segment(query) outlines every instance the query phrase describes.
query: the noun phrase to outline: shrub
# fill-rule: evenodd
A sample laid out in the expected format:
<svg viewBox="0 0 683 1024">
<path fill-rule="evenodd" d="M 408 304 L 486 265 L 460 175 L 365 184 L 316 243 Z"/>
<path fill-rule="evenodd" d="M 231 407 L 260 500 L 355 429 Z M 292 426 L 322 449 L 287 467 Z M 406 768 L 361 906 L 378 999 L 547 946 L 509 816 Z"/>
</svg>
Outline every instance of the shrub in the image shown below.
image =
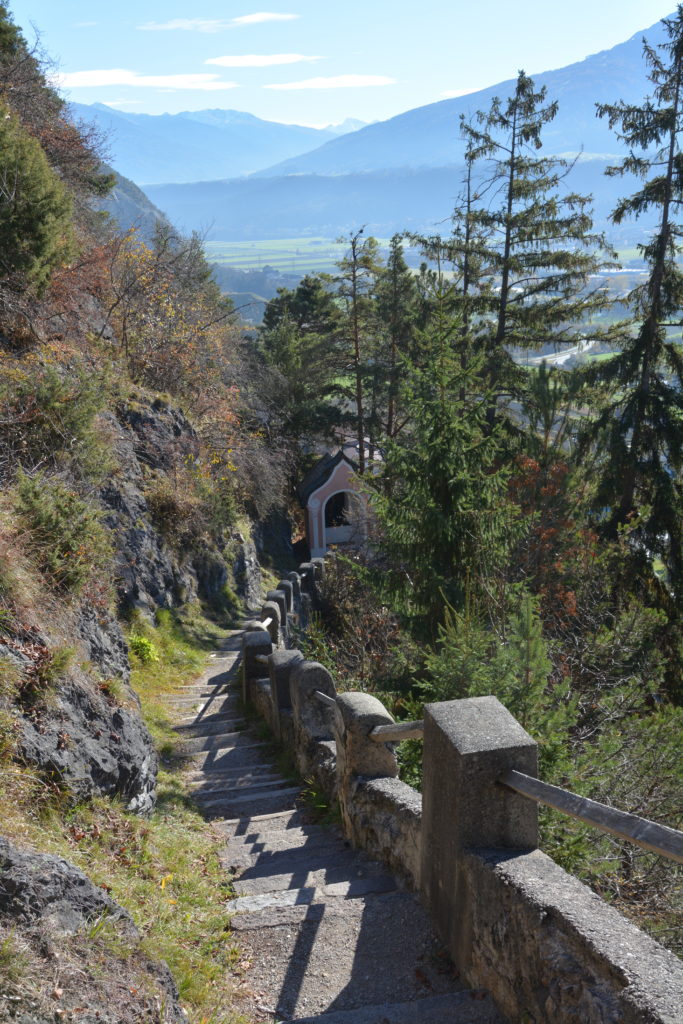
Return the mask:
<svg viewBox="0 0 683 1024">
<path fill-rule="evenodd" d="M 99 511 L 58 480 L 40 473 L 31 477 L 20 470 L 15 490 L 15 510 L 29 532 L 28 543 L 39 570 L 54 588 L 78 593 L 93 574 L 104 569 L 111 559 L 111 545 L 105 528 L 101 523 Z"/>
<path fill-rule="evenodd" d="M 158 651 L 153 641 L 146 637 L 138 634 L 131 634 L 128 639 L 129 646 L 131 651 L 140 661 L 144 665 L 158 663 L 160 660 Z"/>
<path fill-rule="evenodd" d="M 108 471 L 111 464 L 96 428 L 95 417 L 104 404 L 107 383 L 76 369 L 67 379 L 53 367 L 24 369 L 17 366 L 6 366 L 0 372 L 0 475 L 10 477 L 19 465 L 29 471 L 40 465 L 57 465 L 66 462 L 84 478 L 101 479 Z"/>
</svg>

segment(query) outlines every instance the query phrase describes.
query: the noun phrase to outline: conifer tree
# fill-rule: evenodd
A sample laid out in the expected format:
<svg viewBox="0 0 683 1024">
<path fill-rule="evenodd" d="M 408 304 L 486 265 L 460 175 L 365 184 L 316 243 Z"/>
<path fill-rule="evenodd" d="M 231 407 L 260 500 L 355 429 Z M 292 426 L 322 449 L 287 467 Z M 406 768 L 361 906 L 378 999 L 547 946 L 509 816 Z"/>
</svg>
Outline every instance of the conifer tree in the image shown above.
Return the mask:
<svg viewBox="0 0 683 1024">
<path fill-rule="evenodd" d="M 473 123 L 462 122 L 462 131 L 468 143 L 468 160 L 478 176 L 479 206 L 475 216 L 480 230 L 491 233 L 483 252 L 479 251 L 479 292 L 489 377 L 496 389 L 516 393 L 523 387 L 524 376 L 514 365 L 509 348 L 535 349 L 550 344 L 563 344 L 596 335 L 587 318 L 607 306 L 607 296 L 597 288 L 589 288 L 589 276 L 605 266 L 604 239 L 593 232 L 589 197 L 561 192 L 572 165 L 565 159 L 540 156 L 543 130 L 557 115 L 557 103 L 547 101 L 545 87 L 536 91 L 533 80 L 520 71 L 513 95 L 504 103 L 495 97 L 487 114 L 479 111 Z M 473 212 L 468 206 L 463 230 L 468 238 Z"/>
<path fill-rule="evenodd" d="M 414 277 L 407 265 L 403 253 L 403 241 L 401 235 L 394 235 L 391 241 L 386 266 L 379 275 L 377 287 L 377 315 L 380 346 L 376 362 L 377 372 L 375 386 L 376 397 L 373 404 L 384 412 L 381 425 L 383 435 L 390 439 L 396 436 L 405 425 L 406 421 L 399 413 L 399 395 L 400 371 L 403 360 L 413 361 L 415 348 L 418 294 Z"/>
<path fill-rule="evenodd" d="M 425 367 L 407 370 L 402 401 L 410 416 L 410 426 L 386 450 L 384 467 L 373 502 L 381 530 L 381 546 L 391 565 L 386 581 L 406 603 L 407 610 L 432 633 L 443 617 L 445 598 L 456 610 L 462 608 L 468 596 L 483 600 L 505 562 L 516 533 L 516 511 L 507 498 L 508 469 L 501 465 L 499 430 L 487 431 L 480 382 L 481 365 L 474 361 L 464 369 L 451 343 L 459 328 L 437 301 L 437 310 L 422 345 L 428 356 Z"/>
<path fill-rule="evenodd" d="M 626 522 L 637 522 L 635 549 L 645 556 L 659 555 L 666 565 L 677 604 L 683 603 L 683 494 L 679 477 L 683 460 L 683 360 L 679 341 L 683 324 L 683 275 L 679 266 L 683 231 L 677 222 L 683 203 L 683 6 L 679 5 L 673 18 L 663 20 L 669 39 L 655 49 L 644 42 L 644 54 L 654 92 L 639 106 L 621 102 L 597 107 L 629 151 L 622 163 L 607 170 L 609 175 L 635 174 L 643 184 L 633 195 L 620 201 L 611 216 L 614 223 L 655 210 L 658 224 L 650 240 L 639 247 L 648 270 L 646 283 L 630 295 L 639 325 L 613 359 L 598 364 L 589 375 L 590 380 L 604 386 L 610 396 L 583 440 L 605 439 L 609 458 L 604 461 L 597 496 L 597 508 L 608 511 L 608 532 L 614 535 Z"/>
<path fill-rule="evenodd" d="M 375 288 L 380 266 L 377 241 L 372 237 L 362 238 L 365 229 L 361 228 L 344 239 L 348 244 L 347 252 L 338 265 L 340 273 L 337 277 L 338 294 L 343 304 L 344 316 L 341 331 L 342 343 L 348 356 L 348 366 L 353 376 L 353 400 L 355 408 L 354 423 L 358 449 L 358 473 L 363 476 L 366 468 L 366 442 L 369 423 L 367 402 L 368 378 L 373 372 L 371 360 L 373 356 L 377 331 L 375 297 Z"/>
<path fill-rule="evenodd" d="M 4 286 L 21 290 L 28 284 L 40 291 L 47 283 L 51 272 L 69 253 L 72 237 L 71 202 L 62 184 L 50 168 L 40 145 L 22 127 L 4 104 L 0 103 L 0 277 Z"/>
</svg>

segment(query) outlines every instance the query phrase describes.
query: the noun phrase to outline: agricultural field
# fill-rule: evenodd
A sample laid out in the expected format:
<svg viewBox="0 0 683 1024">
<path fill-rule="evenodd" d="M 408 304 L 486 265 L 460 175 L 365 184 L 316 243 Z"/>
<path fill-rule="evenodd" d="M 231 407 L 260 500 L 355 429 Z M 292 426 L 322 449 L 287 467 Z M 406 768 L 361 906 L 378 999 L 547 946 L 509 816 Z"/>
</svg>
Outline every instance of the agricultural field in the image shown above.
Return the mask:
<svg viewBox="0 0 683 1024">
<path fill-rule="evenodd" d="M 263 240 L 241 242 L 223 241 L 208 241 L 204 243 L 207 258 L 212 262 L 240 270 L 260 269 L 269 266 L 282 272 L 304 275 L 313 272 L 334 272 L 338 261 L 342 258 L 346 250 L 346 245 L 327 238 L 317 237 Z"/>
<path fill-rule="evenodd" d="M 339 261 L 346 253 L 348 245 L 343 241 L 320 237 L 302 237 L 298 238 L 246 241 L 205 241 L 204 246 L 207 258 L 211 262 L 234 269 L 245 270 L 262 269 L 269 266 L 282 272 L 303 275 L 310 273 L 335 273 Z M 419 266 L 420 259 L 416 249 L 407 248 L 404 255 L 410 266 Z M 388 256 L 389 239 L 377 239 L 382 257 Z"/>
</svg>

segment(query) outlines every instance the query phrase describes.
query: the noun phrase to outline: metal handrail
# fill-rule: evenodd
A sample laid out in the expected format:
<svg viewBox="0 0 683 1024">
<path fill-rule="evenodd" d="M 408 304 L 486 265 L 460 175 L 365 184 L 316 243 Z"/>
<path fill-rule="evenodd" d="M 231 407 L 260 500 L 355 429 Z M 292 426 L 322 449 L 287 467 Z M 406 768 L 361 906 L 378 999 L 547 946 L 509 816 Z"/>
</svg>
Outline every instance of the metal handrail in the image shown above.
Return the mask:
<svg viewBox="0 0 683 1024">
<path fill-rule="evenodd" d="M 262 664 L 268 664 L 269 656 L 260 654 L 262 655 L 256 655 L 254 660 L 259 663 Z"/>
<path fill-rule="evenodd" d="M 322 703 L 335 708 L 337 707 L 337 703 L 335 699 L 328 696 L 320 691 L 315 691 L 315 695 L 318 700 Z"/>
<path fill-rule="evenodd" d="M 262 623 L 263 627 L 267 629 L 268 627 L 273 621 L 272 617 L 269 617 L 264 620 L 262 620 Z"/>
<path fill-rule="evenodd" d="M 537 803 L 541 803 L 594 826 L 605 832 L 626 840 L 642 848 L 683 864 L 683 832 L 655 823 L 631 813 L 621 811 L 513 770 L 508 770 L 497 780 L 500 784 Z"/>
</svg>

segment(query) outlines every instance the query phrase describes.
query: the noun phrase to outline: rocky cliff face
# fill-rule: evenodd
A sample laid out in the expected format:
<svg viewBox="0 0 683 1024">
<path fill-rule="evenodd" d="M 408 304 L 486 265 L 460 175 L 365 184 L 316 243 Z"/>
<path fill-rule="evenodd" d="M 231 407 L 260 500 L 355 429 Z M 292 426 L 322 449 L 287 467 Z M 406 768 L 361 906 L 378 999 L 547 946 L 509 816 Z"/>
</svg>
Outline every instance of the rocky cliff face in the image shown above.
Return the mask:
<svg viewBox="0 0 683 1024">
<path fill-rule="evenodd" d="M 15 950 L 14 962 L 6 965 L 0 989 L 0 1019 L 32 1024 L 51 1024 L 62 1019 L 77 1019 L 85 1024 L 118 1024 L 122 1021 L 155 1020 L 170 1024 L 185 1021 L 175 983 L 165 964 L 150 962 L 139 949 L 140 936 L 129 914 L 74 866 L 59 856 L 22 852 L 0 836 L 0 942 L 5 953 Z M 97 936 L 106 929 L 109 941 L 98 943 Z"/>
<path fill-rule="evenodd" d="M 165 479 L 173 488 L 178 470 L 197 456 L 199 446 L 194 429 L 181 411 L 161 401 L 142 398 L 118 408 L 116 416 L 108 414 L 119 468 L 102 490 L 101 497 L 107 513 L 106 522 L 112 529 L 117 551 L 117 588 L 122 607 L 152 614 L 158 608 L 171 608 L 200 597 L 211 606 L 219 606 L 227 585 L 252 608 L 260 602 L 260 572 L 254 544 L 236 530 L 224 535 L 192 537 L 192 524 L 188 522 L 186 532 L 179 523 L 180 543 L 171 544 L 160 527 L 149 499 L 150 484 Z"/>
<path fill-rule="evenodd" d="M 147 815 L 154 807 L 157 760 L 150 736 L 139 714 L 139 701 L 129 685 L 130 671 L 127 646 L 119 622 L 106 603 L 87 599 L 76 605 L 59 607 L 58 602 L 22 635 L 0 643 L 0 654 L 20 670 L 38 676 L 56 648 L 72 648 L 71 662 L 36 700 L 21 701 L 13 708 L 19 736 L 18 753 L 21 759 L 61 785 L 77 802 L 98 795 L 118 795 L 130 809 Z M 149 496 L 155 487 L 173 493 L 176 469 L 197 456 L 198 444 L 194 429 L 181 411 L 164 402 L 141 396 L 102 416 L 112 443 L 114 468 L 101 489 L 100 498 L 115 550 L 114 584 L 120 609 L 125 612 L 136 610 L 151 619 L 158 608 L 170 609 L 199 598 L 216 610 L 227 611 L 226 603 L 240 596 L 249 607 L 260 602 L 260 571 L 254 544 L 238 532 L 194 535 L 191 523 L 176 522 L 174 531 L 167 531 Z M 181 503 L 173 509 L 175 515 L 184 510 Z"/>
</svg>

